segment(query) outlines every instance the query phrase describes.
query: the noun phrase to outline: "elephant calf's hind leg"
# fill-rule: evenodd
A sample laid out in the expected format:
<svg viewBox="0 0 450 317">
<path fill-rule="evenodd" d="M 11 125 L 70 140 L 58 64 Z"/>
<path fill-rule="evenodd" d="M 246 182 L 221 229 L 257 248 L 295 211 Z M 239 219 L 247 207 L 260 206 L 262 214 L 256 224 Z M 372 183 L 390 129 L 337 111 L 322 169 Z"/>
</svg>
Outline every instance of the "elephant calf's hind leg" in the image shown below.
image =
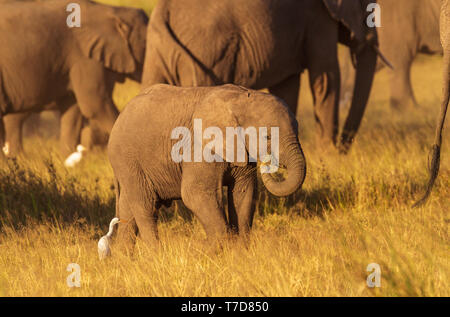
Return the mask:
<svg viewBox="0 0 450 317">
<path fill-rule="evenodd" d="M 127 199 L 124 193 L 120 195 L 119 202 L 119 214 L 118 216 L 121 220 L 125 220 L 125 222 L 119 223 L 118 227 L 117 236 L 117 246 L 119 250 L 128 254 L 132 252 L 135 244 L 137 233 L 138 235 L 138 228 L 135 220 L 131 210 L 127 203 Z"/>
<path fill-rule="evenodd" d="M 134 179 L 131 186 L 124 186 L 124 190 L 127 200 L 128 209 L 134 217 L 139 233 L 140 238 L 149 246 L 154 246 L 158 243 L 157 220 L 157 200 L 146 190 L 139 188 L 139 183 L 138 185 Z"/>
</svg>

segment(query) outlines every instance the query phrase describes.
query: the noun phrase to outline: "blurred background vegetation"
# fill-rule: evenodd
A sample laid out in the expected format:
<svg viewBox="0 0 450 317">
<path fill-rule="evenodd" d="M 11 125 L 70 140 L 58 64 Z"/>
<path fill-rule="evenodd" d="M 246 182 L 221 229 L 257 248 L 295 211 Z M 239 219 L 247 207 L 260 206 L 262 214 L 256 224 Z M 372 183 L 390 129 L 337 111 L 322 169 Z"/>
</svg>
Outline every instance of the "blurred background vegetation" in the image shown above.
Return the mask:
<svg viewBox="0 0 450 317">
<path fill-rule="evenodd" d="M 141 8 L 145 10 L 148 15 L 150 15 L 152 9 L 153 9 L 157 2 L 157 0 L 95 0 L 96 2 L 113 5 L 120 6 L 128 6 L 132 7 Z"/>
</svg>

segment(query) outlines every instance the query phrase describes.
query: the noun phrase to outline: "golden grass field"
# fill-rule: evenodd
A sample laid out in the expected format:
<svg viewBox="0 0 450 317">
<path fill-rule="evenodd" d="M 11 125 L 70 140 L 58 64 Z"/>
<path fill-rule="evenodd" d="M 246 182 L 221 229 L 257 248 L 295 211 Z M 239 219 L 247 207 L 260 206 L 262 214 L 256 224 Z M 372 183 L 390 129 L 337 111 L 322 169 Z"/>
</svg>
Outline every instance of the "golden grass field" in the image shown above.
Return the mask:
<svg viewBox="0 0 450 317">
<path fill-rule="evenodd" d="M 104 150 L 94 150 L 74 169 L 65 169 L 59 156 L 56 138 L 28 137 L 25 141 L 26 155 L 15 160 L 0 160 L 0 296 L 449 296 L 450 268 L 449 258 L 450 162 L 450 129 L 445 130 L 440 174 L 428 204 L 417 209 L 411 209 L 412 203 L 423 193 L 427 178 L 427 157 L 433 139 L 435 123 L 440 106 L 441 78 L 441 57 L 419 57 L 412 70 L 414 86 L 421 107 L 400 113 L 389 109 L 386 70 L 377 74 L 372 96 L 358 136 L 350 153 L 346 157 L 333 153 L 324 154 L 316 148 L 312 107 L 309 88 L 303 88 L 298 116 L 301 127 L 300 138 L 307 159 L 308 173 L 301 192 L 287 199 L 277 199 L 267 195 L 261 186 L 254 225 L 248 245 L 230 240 L 214 252 L 206 251 L 206 237 L 200 224 L 181 207 L 162 211 L 159 226 L 161 242 L 158 248 L 150 250 L 138 241 L 134 256 L 115 255 L 103 263 L 97 257 L 97 240 L 107 232 L 108 223 L 114 215 L 113 173 Z M 115 88 L 114 98 L 120 108 L 139 91 L 138 84 L 130 82 Z M 381 287 L 372 289 L 366 286 L 366 266 L 373 261 L 381 266 Z M 81 288 L 69 288 L 66 283 L 68 263 L 78 263 L 81 268 Z M 133 0 L 137 4 L 150 2 Z"/>
</svg>

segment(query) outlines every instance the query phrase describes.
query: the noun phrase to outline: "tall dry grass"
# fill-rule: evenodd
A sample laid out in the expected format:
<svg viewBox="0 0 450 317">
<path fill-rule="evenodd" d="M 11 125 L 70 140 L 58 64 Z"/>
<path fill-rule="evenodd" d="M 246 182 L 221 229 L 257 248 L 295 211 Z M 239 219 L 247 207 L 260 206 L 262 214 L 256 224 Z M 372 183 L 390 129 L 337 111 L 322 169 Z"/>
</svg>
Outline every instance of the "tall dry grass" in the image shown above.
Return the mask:
<svg viewBox="0 0 450 317">
<path fill-rule="evenodd" d="M 29 138 L 25 141 L 26 156 L 13 160 L 0 160 L 0 296 L 449 296 L 450 267 L 449 263 L 450 149 L 450 132 L 445 131 L 440 175 L 429 202 L 421 208 L 411 209 L 412 202 L 422 194 L 427 177 L 427 154 L 432 141 L 441 88 L 441 57 L 422 57 L 413 66 L 413 82 L 420 108 L 394 113 L 388 106 L 387 76 L 384 70 L 377 75 L 372 97 L 352 151 L 346 156 L 321 151 L 316 147 L 311 99 L 307 88 L 303 89 L 298 117 L 301 126 L 300 137 L 307 158 L 308 172 L 302 191 L 290 198 L 278 199 L 269 195 L 260 186 L 254 225 L 248 245 L 232 240 L 225 242 L 221 249 L 210 250 L 202 226 L 181 207 L 162 210 L 159 226 L 161 242 L 156 248 L 148 249 L 138 241 L 134 257 L 117 254 L 103 263 L 98 260 L 96 247 L 99 237 L 105 234 L 109 220 L 114 216 L 113 174 L 104 151 L 94 150 L 74 169 L 68 170 L 63 167 L 55 139 Z M 139 89 L 134 82 L 116 86 L 114 98 L 121 109 Z M 367 265 L 373 262 L 381 265 L 381 288 L 370 289 L 366 286 Z M 66 283 L 68 263 L 78 263 L 81 268 L 81 288 L 69 288 Z M 126 2 L 141 5 L 140 1 Z M 342 109 L 343 117 L 347 109 Z"/>
<path fill-rule="evenodd" d="M 25 141 L 26 157 L 0 162 L 0 294 L 6 296 L 449 296 L 448 285 L 450 275 L 449 254 L 449 134 L 446 130 L 441 172 L 429 203 L 422 208 L 412 209 L 411 204 L 423 191 L 427 176 L 427 152 L 432 140 L 435 119 L 438 111 L 441 59 L 435 56 L 418 61 L 413 67 L 413 77 L 421 108 L 402 113 L 395 113 L 388 109 L 385 72 L 377 75 L 374 92 L 358 137 L 350 155 L 325 154 L 316 149 L 313 120 L 308 92 L 303 92 L 299 116 L 301 124 L 301 138 L 308 161 L 308 174 L 302 191 L 289 199 L 278 199 L 268 196 L 261 187 L 254 227 L 249 245 L 227 240 L 223 248 L 211 253 L 207 251 L 204 232 L 195 218 L 191 219 L 179 210 L 163 210 L 160 224 L 161 244 L 158 249 L 148 250 L 139 243 L 133 258 L 117 255 L 105 262 L 99 262 L 96 252 L 96 240 L 106 232 L 108 222 L 114 215 L 113 175 L 104 152 L 94 151 L 74 170 L 65 170 L 57 153 L 56 141 L 31 138 Z M 371 289 L 366 286 L 367 265 L 373 262 L 380 264 L 382 272 L 382 288 Z M 77 263 L 81 266 L 82 286 L 78 289 L 70 289 L 66 284 L 68 263 Z M 118 88 L 117 94 L 126 89 L 126 85 Z"/>
</svg>

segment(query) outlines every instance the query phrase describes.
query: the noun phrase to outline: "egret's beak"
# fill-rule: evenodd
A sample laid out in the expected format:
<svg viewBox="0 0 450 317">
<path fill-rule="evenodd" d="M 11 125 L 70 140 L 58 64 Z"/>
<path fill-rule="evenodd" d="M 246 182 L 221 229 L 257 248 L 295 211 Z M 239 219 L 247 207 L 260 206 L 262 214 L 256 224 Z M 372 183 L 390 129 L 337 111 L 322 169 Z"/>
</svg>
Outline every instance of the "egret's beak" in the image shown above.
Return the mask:
<svg viewBox="0 0 450 317">
<path fill-rule="evenodd" d="M 127 223 L 128 221 L 124 219 L 119 219 L 119 223 Z"/>
</svg>

